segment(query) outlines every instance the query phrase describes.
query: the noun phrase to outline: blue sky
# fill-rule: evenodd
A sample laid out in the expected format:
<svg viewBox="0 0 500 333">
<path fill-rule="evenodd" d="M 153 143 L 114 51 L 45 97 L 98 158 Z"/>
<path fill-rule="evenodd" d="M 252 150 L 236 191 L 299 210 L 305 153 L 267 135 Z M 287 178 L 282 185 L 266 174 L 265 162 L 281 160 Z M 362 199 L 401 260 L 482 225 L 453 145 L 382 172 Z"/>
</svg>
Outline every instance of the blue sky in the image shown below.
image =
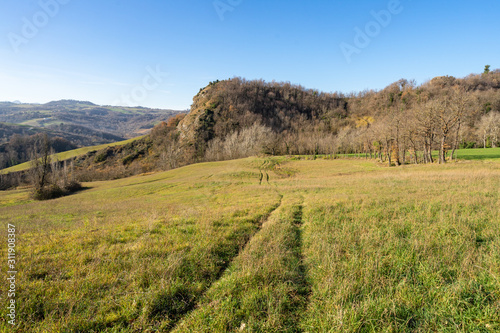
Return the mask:
<svg viewBox="0 0 500 333">
<path fill-rule="evenodd" d="M 61 99 L 78 99 L 106 105 L 133 105 L 177 109 L 189 108 L 193 96 L 210 81 L 240 76 L 249 79 L 286 81 L 327 92 L 339 91 L 345 92 L 380 89 L 401 78 L 414 79 L 419 83 L 440 75 L 464 76 L 481 72 L 486 64 L 500 69 L 500 2 L 496 0 L 473 1 L 383 0 L 362 1 L 230 0 L 141 0 L 111 0 L 105 1 L 85 0 L 0 0 L 0 101 L 46 102 Z M 351 47 L 357 51 L 346 58 L 341 45 Z M 381 14 L 383 24 L 377 22 L 372 12 Z M 356 31 L 360 31 L 367 36 L 360 37 Z"/>
</svg>

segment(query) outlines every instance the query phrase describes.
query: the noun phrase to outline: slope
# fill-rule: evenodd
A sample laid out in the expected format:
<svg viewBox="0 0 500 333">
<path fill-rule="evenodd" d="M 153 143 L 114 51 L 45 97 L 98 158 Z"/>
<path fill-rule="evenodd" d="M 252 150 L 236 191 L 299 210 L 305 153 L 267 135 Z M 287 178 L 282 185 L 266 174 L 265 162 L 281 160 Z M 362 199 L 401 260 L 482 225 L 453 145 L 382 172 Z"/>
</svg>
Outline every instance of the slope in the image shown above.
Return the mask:
<svg viewBox="0 0 500 333">
<path fill-rule="evenodd" d="M 301 332 L 337 331 L 354 332 L 385 331 L 498 331 L 500 310 L 500 219 L 500 165 L 498 161 L 469 161 L 445 165 L 426 165 L 386 168 L 373 161 L 353 160 L 278 158 L 255 158 L 193 165 L 166 172 L 106 182 L 86 183 L 86 191 L 48 202 L 32 202 L 25 190 L 0 192 L 0 213 L 3 223 L 16 225 L 18 246 L 31 255 L 22 257 L 18 264 L 18 331 L 84 331 L 88 332 L 191 331 L 230 332 L 234 331 Z M 7 242 L 1 242 L 0 251 L 6 251 Z"/>
</svg>

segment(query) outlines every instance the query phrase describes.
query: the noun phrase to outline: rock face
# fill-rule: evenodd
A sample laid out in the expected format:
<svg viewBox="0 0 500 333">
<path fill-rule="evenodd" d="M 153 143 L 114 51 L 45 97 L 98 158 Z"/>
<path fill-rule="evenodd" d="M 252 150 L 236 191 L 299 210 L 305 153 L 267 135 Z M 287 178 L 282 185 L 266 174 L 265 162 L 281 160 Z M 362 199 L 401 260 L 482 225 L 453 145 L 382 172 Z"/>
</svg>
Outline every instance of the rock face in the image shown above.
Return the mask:
<svg viewBox="0 0 500 333">
<path fill-rule="evenodd" d="M 198 110 L 193 110 L 178 124 L 177 128 L 180 134 L 180 138 L 182 141 L 194 143 L 196 136 L 196 134 L 200 129 L 201 118 L 205 117 L 206 112 L 202 109 L 196 109 Z"/>
<path fill-rule="evenodd" d="M 286 83 L 282 83 L 258 81 L 247 81 L 238 77 L 230 80 L 213 82 L 199 92 L 193 99 L 191 111 L 177 126 L 182 142 L 194 146 L 197 150 L 202 149 L 212 138 L 223 138 L 233 132 L 248 128 L 256 124 L 268 127 L 276 133 L 299 128 L 317 122 L 324 117 L 341 119 L 347 116 L 347 104 L 346 99 L 336 94 L 327 94 Z"/>
</svg>

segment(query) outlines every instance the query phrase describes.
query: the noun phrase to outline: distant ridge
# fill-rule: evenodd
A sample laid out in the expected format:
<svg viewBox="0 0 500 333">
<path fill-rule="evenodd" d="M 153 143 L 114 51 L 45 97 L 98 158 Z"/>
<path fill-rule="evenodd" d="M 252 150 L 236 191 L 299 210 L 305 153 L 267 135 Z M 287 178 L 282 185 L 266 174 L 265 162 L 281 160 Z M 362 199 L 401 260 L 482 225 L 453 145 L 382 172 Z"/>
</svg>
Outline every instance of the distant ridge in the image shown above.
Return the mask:
<svg viewBox="0 0 500 333">
<path fill-rule="evenodd" d="M 80 105 L 97 106 L 97 105 L 91 102 L 87 101 L 82 101 L 67 99 L 68 100 L 64 99 L 63 100 L 53 101 L 43 104 L 46 106 L 69 106 Z"/>
</svg>

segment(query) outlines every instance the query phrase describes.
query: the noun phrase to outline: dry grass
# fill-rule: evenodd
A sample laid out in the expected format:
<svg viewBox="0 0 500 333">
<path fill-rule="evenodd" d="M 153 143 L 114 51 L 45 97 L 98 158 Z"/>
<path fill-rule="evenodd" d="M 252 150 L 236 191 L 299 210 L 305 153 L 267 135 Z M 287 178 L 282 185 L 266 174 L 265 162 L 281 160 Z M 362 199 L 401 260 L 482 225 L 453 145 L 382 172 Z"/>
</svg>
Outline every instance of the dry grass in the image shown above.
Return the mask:
<svg viewBox="0 0 500 333">
<path fill-rule="evenodd" d="M 46 202 L 31 202 L 26 191 L 0 192 L 0 213 L 2 224 L 13 223 L 18 227 L 19 271 L 19 332 L 126 332 L 187 331 L 223 332 L 232 331 L 273 332 L 492 332 L 500 330 L 500 228 L 499 212 L 500 163 L 494 161 L 386 168 L 369 161 L 266 159 L 251 158 L 242 160 L 194 165 L 172 171 L 120 180 L 85 184 L 88 189 L 75 195 Z M 6 330 L 5 311 L 2 306 L 0 326 Z M 2 239 L 6 239 L 6 227 L 2 227 Z M 5 241 L 0 243 L 0 251 L 5 252 Z"/>
</svg>

